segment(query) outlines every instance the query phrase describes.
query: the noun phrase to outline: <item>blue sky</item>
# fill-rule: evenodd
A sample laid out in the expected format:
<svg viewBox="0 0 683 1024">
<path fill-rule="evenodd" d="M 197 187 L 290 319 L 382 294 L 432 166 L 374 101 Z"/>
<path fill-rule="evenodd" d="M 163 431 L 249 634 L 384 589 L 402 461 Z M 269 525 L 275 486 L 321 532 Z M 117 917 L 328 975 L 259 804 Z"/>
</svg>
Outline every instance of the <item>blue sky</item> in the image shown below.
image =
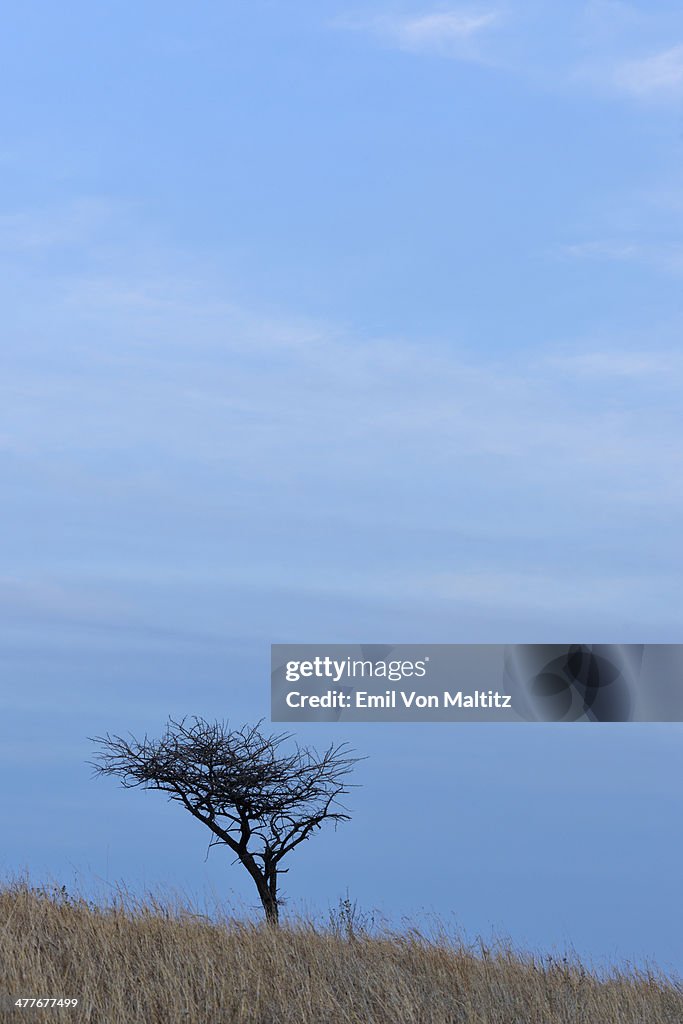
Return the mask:
<svg viewBox="0 0 683 1024">
<path fill-rule="evenodd" d="M 216 890 L 252 902 L 241 874 L 214 850 L 206 864 L 200 828 L 153 795 L 124 793 L 89 778 L 87 736 L 107 730 L 158 731 L 170 712 L 254 720 L 267 714 L 270 642 L 677 642 L 681 640 L 681 434 L 683 226 L 683 12 L 678 4 L 496 2 L 458 6 L 235 3 L 52 4 L 28 1 L 5 12 L 1 60 L 0 355 L 2 791 L 8 827 L 4 869 L 30 868 L 36 876 Z M 350 740 L 365 754 L 352 823 L 302 849 L 286 880 L 292 900 L 322 910 L 349 889 L 363 904 L 396 914 L 451 913 L 472 934 L 494 927 L 536 947 L 572 942 L 587 955 L 652 956 L 683 971 L 683 947 L 672 909 L 680 904 L 682 733 L 680 727 L 352 727 L 300 727 L 304 741 Z M 427 824 L 435 870 L 424 871 L 415 835 Z"/>
</svg>

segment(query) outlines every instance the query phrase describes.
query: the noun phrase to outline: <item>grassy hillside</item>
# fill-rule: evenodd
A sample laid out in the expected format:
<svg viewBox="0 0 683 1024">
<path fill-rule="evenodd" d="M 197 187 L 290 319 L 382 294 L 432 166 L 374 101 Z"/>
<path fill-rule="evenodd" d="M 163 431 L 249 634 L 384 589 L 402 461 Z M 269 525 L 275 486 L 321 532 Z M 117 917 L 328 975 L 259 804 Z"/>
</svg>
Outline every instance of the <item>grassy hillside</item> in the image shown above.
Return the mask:
<svg viewBox="0 0 683 1024">
<path fill-rule="evenodd" d="M 416 932 L 371 937 L 345 928 L 323 929 L 305 925 L 280 930 L 232 921 L 217 925 L 189 912 L 156 904 L 131 905 L 121 901 L 107 908 L 17 884 L 0 891 L 0 1011 L 3 1021 L 68 1021 L 100 1024 L 321 1024 L 558 1024 L 681 1024 L 683 1020 L 683 986 L 650 973 L 616 973 L 600 981 L 580 965 L 520 956 L 510 951 L 471 950 L 445 939 L 429 941 Z M 40 996 L 78 998 L 77 1008 L 15 1009 L 14 998 Z"/>
</svg>

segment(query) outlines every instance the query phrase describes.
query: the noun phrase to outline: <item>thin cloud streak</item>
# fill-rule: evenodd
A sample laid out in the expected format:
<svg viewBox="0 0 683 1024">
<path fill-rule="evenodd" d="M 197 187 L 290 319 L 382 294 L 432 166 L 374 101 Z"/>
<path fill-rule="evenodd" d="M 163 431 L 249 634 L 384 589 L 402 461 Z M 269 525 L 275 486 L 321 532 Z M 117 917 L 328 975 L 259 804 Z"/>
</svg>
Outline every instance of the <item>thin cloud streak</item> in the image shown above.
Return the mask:
<svg viewBox="0 0 683 1024">
<path fill-rule="evenodd" d="M 673 243 L 663 242 L 659 243 L 628 240 L 595 239 L 563 246 L 560 250 L 561 254 L 572 259 L 622 263 L 637 263 L 666 274 L 679 275 L 683 272 L 683 246 Z"/>
<path fill-rule="evenodd" d="M 660 42 L 659 48 L 655 39 L 649 50 L 645 50 L 642 40 L 633 32 L 617 47 L 607 45 L 606 39 L 591 57 L 575 60 L 569 79 L 575 86 L 585 88 L 604 98 L 620 99 L 648 105 L 666 105 L 680 100 L 683 96 L 683 42 L 672 45 L 661 45 L 665 40 L 670 43 L 672 32 L 661 25 L 656 35 Z M 678 23 L 676 34 L 680 37 L 683 27 Z M 649 32 L 653 35 L 653 25 Z"/>
<path fill-rule="evenodd" d="M 381 15 L 365 18 L 347 18 L 335 20 L 334 27 L 370 33 L 390 45 L 407 52 L 431 54 L 462 59 L 477 59 L 477 55 L 469 44 L 478 36 L 498 24 L 500 17 L 496 10 L 478 14 L 467 11 L 451 10 L 411 16 L 399 16 Z"/>
<path fill-rule="evenodd" d="M 641 383 L 643 376 L 658 379 L 662 382 L 675 388 L 683 378 L 683 354 L 677 351 L 633 351 L 603 350 L 549 357 L 544 362 L 549 366 L 580 377 L 594 377 L 607 381 L 611 378 L 631 378 L 634 382 Z"/>
<path fill-rule="evenodd" d="M 616 90 L 631 96 L 644 99 L 676 99 L 683 95 L 683 43 L 650 56 L 639 59 L 626 61 L 616 66 L 613 73 L 613 83 Z"/>
</svg>

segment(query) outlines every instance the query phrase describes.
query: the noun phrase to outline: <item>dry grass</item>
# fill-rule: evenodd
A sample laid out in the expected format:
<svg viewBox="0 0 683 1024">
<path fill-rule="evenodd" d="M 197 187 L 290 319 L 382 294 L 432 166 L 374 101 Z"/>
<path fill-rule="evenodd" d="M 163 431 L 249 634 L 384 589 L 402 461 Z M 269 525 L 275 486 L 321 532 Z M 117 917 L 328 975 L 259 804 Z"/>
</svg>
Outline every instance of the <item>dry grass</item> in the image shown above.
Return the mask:
<svg viewBox="0 0 683 1024">
<path fill-rule="evenodd" d="M 353 921 L 338 919 L 336 929 L 303 924 L 279 930 L 231 920 L 216 924 L 180 908 L 173 909 L 152 900 L 140 905 L 121 897 L 105 908 L 55 892 L 33 889 L 25 881 L 0 890 L 0 992 L 2 1021 L 29 1020 L 33 1022 L 64 1020 L 101 1024 L 310 1024 L 582 1024 L 681 1024 L 683 1020 L 683 986 L 651 972 L 617 972 L 601 980 L 579 964 L 520 955 L 502 947 L 492 952 L 479 945 L 476 951 L 445 936 L 427 939 L 419 933 L 372 935 L 354 930 Z M 78 996 L 78 1009 L 14 1009 L 13 1000 L 20 996 Z"/>
</svg>

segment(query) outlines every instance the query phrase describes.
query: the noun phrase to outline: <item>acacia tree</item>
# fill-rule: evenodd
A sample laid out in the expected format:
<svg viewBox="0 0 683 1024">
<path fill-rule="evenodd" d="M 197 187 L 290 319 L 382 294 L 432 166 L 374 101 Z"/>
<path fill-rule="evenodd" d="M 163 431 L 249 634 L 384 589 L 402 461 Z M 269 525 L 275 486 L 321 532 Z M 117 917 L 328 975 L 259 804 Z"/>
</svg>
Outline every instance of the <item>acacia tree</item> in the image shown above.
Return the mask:
<svg viewBox="0 0 683 1024">
<path fill-rule="evenodd" d="M 268 922 L 277 925 L 279 912 L 278 877 L 288 870 L 281 867 L 283 859 L 327 820 L 336 824 L 350 817 L 339 798 L 350 790 L 346 778 L 358 760 L 346 744 L 331 746 L 323 753 L 296 745 L 288 752 L 281 752 L 281 745 L 292 738 L 289 734 L 264 735 L 259 724 L 231 730 L 226 722 L 209 722 L 197 717 L 177 721 L 169 718 L 163 737 L 155 739 L 106 735 L 91 738 L 99 747 L 92 763 L 97 775 L 118 777 L 123 787 L 155 789 L 168 793 L 170 800 L 180 804 L 213 833 L 208 847 L 227 845 L 254 881 Z"/>
</svg>

